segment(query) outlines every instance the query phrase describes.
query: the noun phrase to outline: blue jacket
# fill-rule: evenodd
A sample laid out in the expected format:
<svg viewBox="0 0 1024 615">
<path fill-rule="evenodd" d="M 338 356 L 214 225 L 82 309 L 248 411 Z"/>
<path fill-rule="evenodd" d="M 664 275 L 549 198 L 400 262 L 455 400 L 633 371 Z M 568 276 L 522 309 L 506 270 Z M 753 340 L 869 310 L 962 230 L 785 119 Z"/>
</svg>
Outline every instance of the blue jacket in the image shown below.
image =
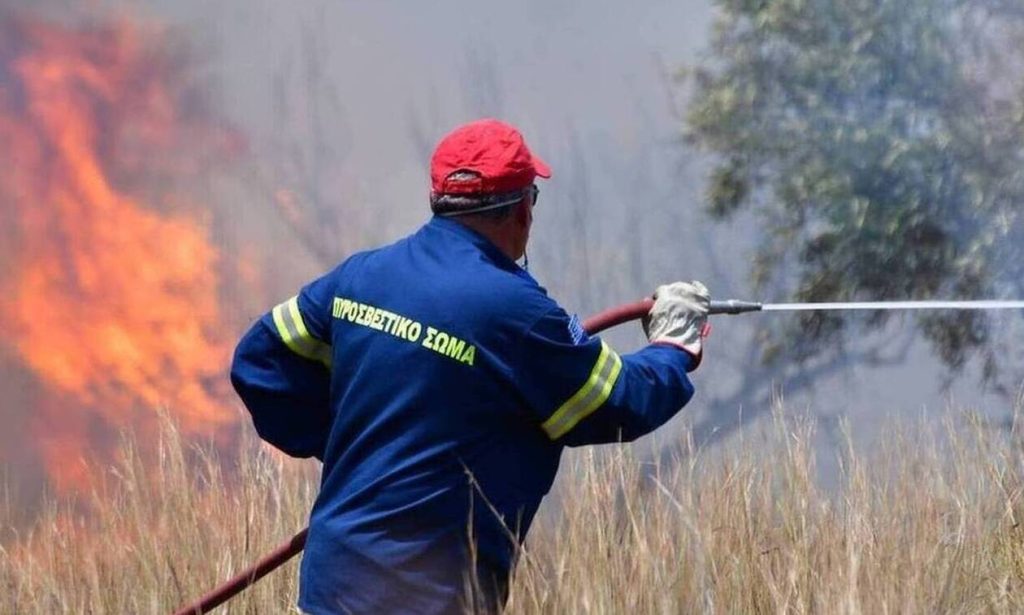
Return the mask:
<svg viewBox="0 0 1024 615">
<path fill-rule="evenodd" d="M 552 484 L 564 446 L 634 440 L 666 422 L 690 399 L 694 390 L 687 376 L 693 358 L 674 347 L 654 345 L 622 357 L 597 337 L 588 337 L 531 276 L 480 235 L 453 220 L 435 217 L 416 233 L 392 245 L 355 255 L 261 318 L 239 341 L 230 376 L 261 437 L 290 455 L 323 460 L 322 487 L 315 502 L 301 572 L 299 606 L 308 613 L 459 612 L 468 579 L 478 582 L 483 595 L 500 602 L 518 544 L 523 540 L 540 503 Z"/>
</svg>

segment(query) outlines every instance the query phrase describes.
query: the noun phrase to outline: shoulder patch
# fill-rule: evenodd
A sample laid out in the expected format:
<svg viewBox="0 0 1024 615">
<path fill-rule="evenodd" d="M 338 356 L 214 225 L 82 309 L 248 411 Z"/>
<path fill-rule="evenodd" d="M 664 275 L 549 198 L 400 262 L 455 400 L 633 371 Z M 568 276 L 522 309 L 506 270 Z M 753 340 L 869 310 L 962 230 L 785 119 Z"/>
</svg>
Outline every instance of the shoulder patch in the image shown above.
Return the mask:
<svg viewBox="0 0 1024 615">
<path fill-rule="evenodd" d="M 568 331 L 574 345 L 579 345 L 587 341 L 589 337 L 583 327 L 578 315 L 574 314 L 570 318 L 568 325 Z"/>
</svg>

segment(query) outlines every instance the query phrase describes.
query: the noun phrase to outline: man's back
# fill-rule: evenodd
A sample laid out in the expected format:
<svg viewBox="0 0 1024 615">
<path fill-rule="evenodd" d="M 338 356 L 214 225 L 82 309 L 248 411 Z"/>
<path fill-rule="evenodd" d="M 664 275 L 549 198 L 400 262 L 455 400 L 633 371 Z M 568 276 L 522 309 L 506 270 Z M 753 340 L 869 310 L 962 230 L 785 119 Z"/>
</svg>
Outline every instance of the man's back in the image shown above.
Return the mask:
<svg viewBox="0 0 1024 615">
<path fill-rule="evenodd" d="M 510 565 L 513 542 L 509 537 L 526 528 L 555 475 L 562 446 L 551 441 L 528 417 L 514 385 L 510 357 L 517 349 L 517 337 L 553 304 L 526 274 L 478 235 L 456 223 L 437 218 L 413 236 L 380 250 L 356 255 L 305 293 L 312 300 L 308 311 L 325 314 L 325 322 L 316 324 L 331 332 L 333 355 L 331 398 L 335 414 L 325 452 L 322 490 L 313 510 L 303 574 L 302 603 L 337 599 L 360 611 L 360 594 L 368 594 L 368 605 L 394 598 L 418 612 L 455 607 L 469 555 L 467 533 L 471 526 L 478 538 L 481 572 L 505 573 Z M 380 584 L 380 571 L 385 571 L 394 583 Z M 466 515 L 471 500 L 474 519 Z M 495 513 L 504 514 L 504 526 Z"/>
</svg>

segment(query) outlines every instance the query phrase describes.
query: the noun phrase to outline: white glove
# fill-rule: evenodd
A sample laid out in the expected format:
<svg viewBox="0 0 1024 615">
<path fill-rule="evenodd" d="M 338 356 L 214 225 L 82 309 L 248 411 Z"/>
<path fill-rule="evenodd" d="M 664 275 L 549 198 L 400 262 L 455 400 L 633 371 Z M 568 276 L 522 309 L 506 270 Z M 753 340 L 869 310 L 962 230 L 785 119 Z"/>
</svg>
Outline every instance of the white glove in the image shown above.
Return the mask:
<svg viewBox="0 0 1024 615">
<path fill-rule="evenodd" d="M 671 344 L 684 350 L 697 359 L 690 369 L 694 369 L 700 364 L 702 357 L 703 341 L 709 332 L 707 318 L 710 302 L 709 290 L 699 281 L 688 282 L 680 282 L 659 286 L 654 293 L 655 302 L 647 318 L 643 320 L 643 327 L 651 343 Z"/>
</svg>

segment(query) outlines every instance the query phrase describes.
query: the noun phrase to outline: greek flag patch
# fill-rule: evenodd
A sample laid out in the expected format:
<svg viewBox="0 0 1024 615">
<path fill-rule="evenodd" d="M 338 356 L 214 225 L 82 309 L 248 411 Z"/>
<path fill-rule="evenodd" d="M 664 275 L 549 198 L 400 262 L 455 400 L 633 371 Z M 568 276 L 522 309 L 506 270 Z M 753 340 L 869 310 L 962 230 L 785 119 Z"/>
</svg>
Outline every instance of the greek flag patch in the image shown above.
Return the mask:
<svg viewBox="0 0 1024 615">
<path fill-rule="evenodd" d="M 568 331 L 574 345 L 579 345 L 587 341 L 589 337 L 583 327 L 579 318 L 575 313 L 570 318 L 568 325 Z"/>
</svg>

